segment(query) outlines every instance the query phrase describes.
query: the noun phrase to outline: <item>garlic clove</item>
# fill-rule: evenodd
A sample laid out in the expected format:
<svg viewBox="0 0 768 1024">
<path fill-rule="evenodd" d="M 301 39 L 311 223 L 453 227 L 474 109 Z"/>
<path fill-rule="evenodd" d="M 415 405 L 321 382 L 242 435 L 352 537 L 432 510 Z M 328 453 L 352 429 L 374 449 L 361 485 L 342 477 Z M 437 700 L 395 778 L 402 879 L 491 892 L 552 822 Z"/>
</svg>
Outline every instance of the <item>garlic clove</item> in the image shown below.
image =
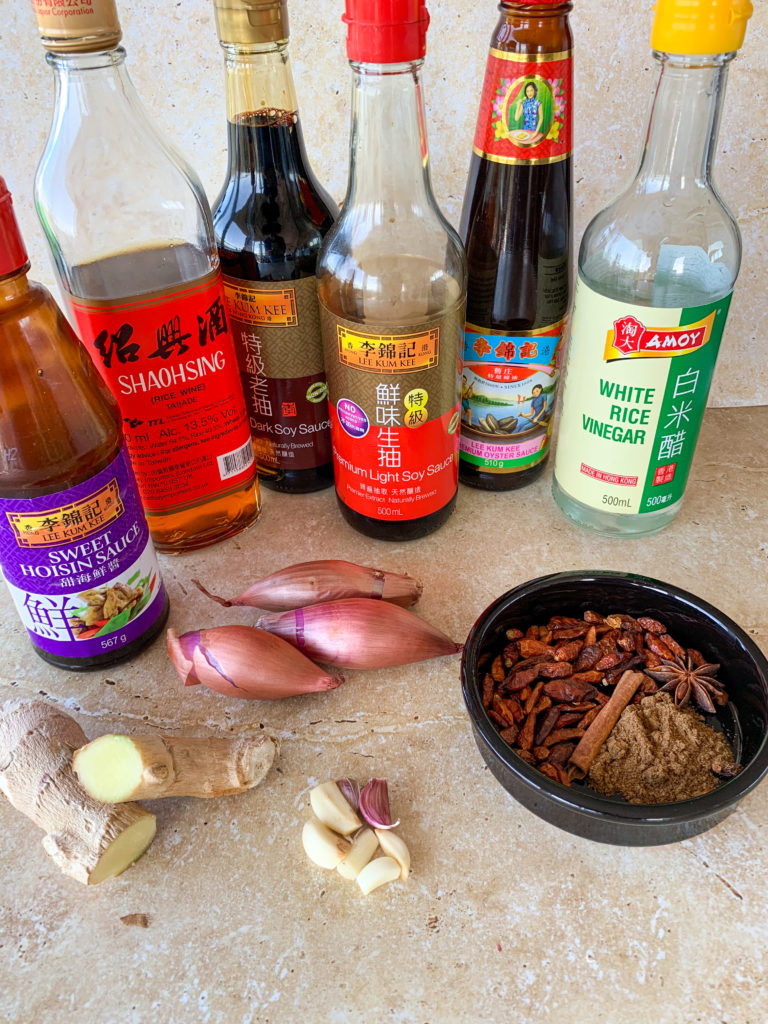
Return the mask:
<svg viewBox="0 0 768 1024">
<path fill-rule="evenodd" d="M 359 808 L 360 787 L 358 783 L 354 778 L 346 777 L 335 781 L 337 785 L 345 798 L 354 811 L 357 812 Z"/>
<path fill-rule="evenodd" d="M 335 833 L 317 820 L 312 820 L 305 823 L 302 832 L 302 842 L 306 855 L 319 867 L 329 870 L 336 868 L 339 863 L 347 854 L 352 844 L 345 838 Z"/>
<path fill-rule="evenodd" d="M 392 830 L 375 829 L 375 834 L 382 849 L 384 854 L 395 860 L 400 865 L 400 875 L 403 880 L 407 879 L 410 872 L 410 865 L 411 861 L 409 851 L 404 841 Z"/>
<path fill-rule="evenodd" d="M 401 871 L 400 865 L 392 857 L 384 856 L 371 861 L 361 870 L 357 877 L 357 883 L 363 894 L 367 895 L 375 889 L 382 885 L 395 880 L 400 877 Z"/>
<path fill-rule="evenodd" d="M 386 779 L 373 779 L 361 790 L 359 804 L 359 812 L 366 822 L 373 828 L 384 829 L 392 828 L 399 824 L 399 820 L 393 823 L 391 816 L 388 792 L 388 785 Z"/>
<path fill-rule="evenodd" d="M 348 835 L 360 828 L 361 822 L 357 815 L 350 806 L 335 781 L 328 781 L 313 788 L 310 792 L 310 803 L 315 814 L 322 823 L 342 835 Z"/>
<path fill-rule="evenodd" d="M 370 828 L 362 828 L 353 840 L 351 848 L 343 859 L 337 866 L 337 871 L 343 877 L 350 880 L 355 880 L 360 872 L 371 859 L 378 848 L 379 842 L 375 833 Z"/>
</svg>

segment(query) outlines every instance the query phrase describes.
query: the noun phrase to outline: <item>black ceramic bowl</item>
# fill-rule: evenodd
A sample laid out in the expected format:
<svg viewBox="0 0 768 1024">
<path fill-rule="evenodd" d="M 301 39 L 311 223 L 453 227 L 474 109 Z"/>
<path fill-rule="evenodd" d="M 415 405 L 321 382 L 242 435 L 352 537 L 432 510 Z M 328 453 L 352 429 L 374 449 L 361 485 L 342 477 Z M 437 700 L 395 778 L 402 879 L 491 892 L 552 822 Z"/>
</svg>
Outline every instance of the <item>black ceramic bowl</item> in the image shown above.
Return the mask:
<svg viewBox="0 0 768 1024">
<path fill-rule="evenodd" d="M 632 846 L 664 844 L 697 835 L 724 819 L 768 771 L 768 661 L 744 631 L 712 605 L 671 585 L 637 575 L 597 571 L 558 573 L 533 580 L 505 593 L 484 611 L 470 631 L 462 656 L 462 688 L 477 745 L 487 765 L 504 788 L 522 804 L 543 819 L 574 834 L 597 841 Z M 603 797 L 583 782 L 566 786 L 547 777 L 522 759 L 502 740 L 482 705 L 481 680 L 484 671 L 478 669 L 478 658 L 489 649 L 500 650 L 506 628 L 545 624 L 552 615 L 580 616 L 589 609 L 605 614 L 619 612 L 660 619 L 679 644 L 700 650 L 708 661 L 722 664 L 718 675 L 731 699 L 717 716 L 743 770 L 710 792 L 686 801 L 654 805 L 632 804 L 619 797 Z"/>
</svg>

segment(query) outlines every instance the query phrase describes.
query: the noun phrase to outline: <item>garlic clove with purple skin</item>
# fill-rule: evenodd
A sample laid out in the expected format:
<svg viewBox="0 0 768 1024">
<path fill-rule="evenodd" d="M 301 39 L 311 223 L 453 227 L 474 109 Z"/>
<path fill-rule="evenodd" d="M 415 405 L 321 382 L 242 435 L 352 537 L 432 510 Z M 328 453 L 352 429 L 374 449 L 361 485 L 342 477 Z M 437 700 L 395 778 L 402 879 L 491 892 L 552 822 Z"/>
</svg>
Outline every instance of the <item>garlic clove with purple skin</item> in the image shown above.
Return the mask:
<svg viewBox="0 0 768 1024">
<path fill-rule="evenodd" d="M 355 779 L 348 777 L 336 780 L 337 786 L 349 804 L 356 813 L 359 809 L 360 785 Z"/>
<path fill-rule="evenodd" d="M 386 779 L 373 779 L 361 790 L 359 804 L 359 813 L 373 829 L 387 829 L 395 827 L 399 824 L 399 819 L 392 823 L 388 792 L 388 785 Z"/>
</svg>

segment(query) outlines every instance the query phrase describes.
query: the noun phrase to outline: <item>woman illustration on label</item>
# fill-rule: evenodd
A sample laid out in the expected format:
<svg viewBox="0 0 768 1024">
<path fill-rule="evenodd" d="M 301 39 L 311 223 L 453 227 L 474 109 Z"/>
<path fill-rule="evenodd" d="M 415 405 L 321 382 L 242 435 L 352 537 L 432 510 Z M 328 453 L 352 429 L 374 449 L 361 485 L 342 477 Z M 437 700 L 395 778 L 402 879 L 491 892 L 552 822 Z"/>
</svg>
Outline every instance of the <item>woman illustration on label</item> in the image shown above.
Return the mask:
<svg viewBox="0 0 768 1024">
<path fill-rule="evenodd" d="M 472 413 L 470 400 L 473 396 L 473 385 L 468 385 L 467 379 L 466 375 L 462 375 L 461 399 L 462 413 L 462 417 L 468 425 L 472 426 Z"/>
<path fill-rule="evenodd" d="M 519 121 L 521 115 L 523 119 L 522 129 L 539 134 L 541 130 L 543 115 L 542 105 L 538 98 L 538 86 L 530 80 L 524 87 L 524 98 L 518 100 L 515 113 L 515 119 Z"/>
<path fill-rule="evenodd" d="M 547 397 L 544 393 L 542 384 L 535 384 L 532 389 L 531 410 L 530 419 L 532 424 L 539 424 L 545 419 L 547 408 Z"/>
</svg>

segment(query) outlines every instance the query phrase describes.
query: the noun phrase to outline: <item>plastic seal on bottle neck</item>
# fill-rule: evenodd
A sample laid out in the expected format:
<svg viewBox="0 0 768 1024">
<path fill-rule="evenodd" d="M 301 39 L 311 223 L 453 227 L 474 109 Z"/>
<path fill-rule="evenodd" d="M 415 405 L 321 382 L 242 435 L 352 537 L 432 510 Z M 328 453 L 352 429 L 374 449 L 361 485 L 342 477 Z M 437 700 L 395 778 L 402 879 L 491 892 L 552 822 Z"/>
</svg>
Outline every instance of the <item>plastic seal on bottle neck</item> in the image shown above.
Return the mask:
<svg viewBox="0 0 768 1024">
<path fill-rule="evenodd" d="M 14 212 L 12 198 L 4 179 L 0 176 L 0 277 L 4 277 L 17 271 L 29 264 L 28 256 Z"/>
<path fill-rule="evenodd" d="M 651 45 L 654 50 L 666 53 L 696 55 L 726 53 L 738 50 L 743 43 L 748 19 L 754 11 L 750 0 L 657 0 L 651 36 Z"/>
<path fill-rule="evenodd" d="M 218 36 L 221 44 L 240 45 L 255 45 L 279 42 L 288 40 L 289 34 L 287 3 L 283 0 L 214 0 L 214 11 Z"/>
<path fill-rule="evenodd" d="M 342 19 L 347 26 L 347 54 L 349 59 L 356 62 L 388 64 L 412 61 L 422 59 L 426 52 L 426 34 L 429 23 L 429 16 L 424 0 L 346 0 L 346 9 Z"/>
<path fill-rule="evenodd" d="M 113 49 L 120 43 L 122 32 L 116 7 L 115 0 L 90 0 L 90 4 L 71 7 L 50 4 L 50 0 L 32 0 L 33 10 L 37 21 L 40 38 L 46 50 L 57 53 L 81 53 L 96 52 Z M 64 13 L 72 16 L 63 17 Z"/>
</svg>

